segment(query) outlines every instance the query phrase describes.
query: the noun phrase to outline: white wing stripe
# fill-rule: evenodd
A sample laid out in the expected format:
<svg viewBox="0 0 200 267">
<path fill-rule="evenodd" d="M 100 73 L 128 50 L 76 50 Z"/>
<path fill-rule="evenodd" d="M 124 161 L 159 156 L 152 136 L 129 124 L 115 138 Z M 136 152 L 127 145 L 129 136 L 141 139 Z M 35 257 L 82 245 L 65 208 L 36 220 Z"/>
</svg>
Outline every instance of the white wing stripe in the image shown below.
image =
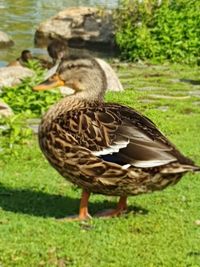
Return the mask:
<svg viewBox="0 0 200 267">
<path fill-rule="evenodd" d="M 127 147 L 128 143 L 129 145 L 129 140 L 125 140 L 127 141 L 117 141 L 111 146 L 100 151 L 92 151 L 92 154 L 96 156 L 106 155 L 115 153 L 119 152 L 120 149 Z"/>
</svg>

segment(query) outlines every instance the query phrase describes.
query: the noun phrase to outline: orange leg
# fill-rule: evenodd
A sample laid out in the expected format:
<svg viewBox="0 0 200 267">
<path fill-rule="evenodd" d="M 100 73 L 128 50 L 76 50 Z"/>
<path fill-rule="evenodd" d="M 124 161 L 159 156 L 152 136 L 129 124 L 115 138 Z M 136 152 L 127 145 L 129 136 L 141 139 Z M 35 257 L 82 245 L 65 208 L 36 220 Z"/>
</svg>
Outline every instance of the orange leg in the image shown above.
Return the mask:
<svg viewBox="0 0 200 267">
<path fill-rule="evenodd" d="M 60 220 L 62 221 L 79 221 L 84 220 L 91 219 L 91 217 L 88 212 L 88 202 L 90 195 L 90 193 L 84 190 L 83 189 L 80 203 L 79 214 L 80 215 L 70 216 L 63 219 Z"/>
<path fill-rule="evenodd" d="M 80 220 L 83 220 L 91 218 L 91 217 L 88 212 L 88 203 L 90 195 L 90 192 L 88 192 L 84 190 L 83 189 L 82 194 L 80 205 L 79 212 L 79 216 L 78 216 Z"/>
<path fill-rule="evenodd" d="M 101 212 L 96 215 L 98 217 L 115 217 L 119 216 L 124 213 L 127 209 L 127 196 L 121 196 L 117 205 L 116 209 L 104 210 L 106 211 Z"/>
</svg>

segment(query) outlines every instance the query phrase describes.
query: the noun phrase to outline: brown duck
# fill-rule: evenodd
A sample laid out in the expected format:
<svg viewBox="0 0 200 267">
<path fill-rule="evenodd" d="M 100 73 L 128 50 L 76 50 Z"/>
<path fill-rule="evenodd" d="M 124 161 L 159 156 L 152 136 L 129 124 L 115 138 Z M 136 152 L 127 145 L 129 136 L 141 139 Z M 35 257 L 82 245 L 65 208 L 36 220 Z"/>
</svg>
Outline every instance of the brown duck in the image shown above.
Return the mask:
<svg viewBox="0 0 200 267">
<path fill-rule="evenodd" d="M 38 61 L 39 65 L 43 68 L 45 69 L 49 69 L 53 67 L 55 65 L 47 60 L 36 57 L 33 56 L 31 52 L 32 51 L 27 50 L 23 50 L 21 53 L 20 57 L 18 57 L 15 61 L 11 62 L 7 65 L 8 67 L 13 66 L 20 66 L 27 67 L 27 65 L 30 60 L 34 60 Z"/>
<path fill-rule="evenodd" d="M 11 62 L 7 65 L 8 67 L 13 66 L 27 66 L 27 64 L 29 60 L 33 59 L 33 57 L 30 51 L 28 50 L 23 50 L 21 53 L 20 57 L 15 60 L 16 61 Z"/>
<path fill-rule="evenodd" d="M 82 196 L 80 206 L 79 215 L 73 220 L 81 220 L 90 218 L 88 210 L 88 201 L 91 193 L 115 196 L 120 196 L 116 209 L 103 212 L 101 216 L 118 216 L 127 210 L 127 196 L 142 194 L 164 189 L 168 186 L 176 184 L 186 172 L 200 170 L 200 167 L 194 165 L 193 161 L 186 157 L 160 132 L 152 121 L 135 110 L 129 107 L 113 103 L 105 103 L 103 99 L 106 86 L 104 74 L 97 61 L 91 58 L 85 59 L 72 58 L 61 62 L 55 74 L 46 81 L 33 89 L 38 90 L 42 90 L 60 86 L 66 86 L 72 88 L 73 95 L 64 98 L 50 108 L 43 118 L 39 128 L 39 143 L 42 151 L 52 166 L 66 179 L 82 188 Z"/>
<path fill-rule="evenodd" d="M 53 64 L 54 66 L 57 63 L 63 58 L 68 56 L 68 47 L 66 42 L 60 40 L 56 40 L 56 39 L 52 41 L 51 41 L 47 47 L 47 50 L 50 57 L 52 58 Z"/>
</svg>

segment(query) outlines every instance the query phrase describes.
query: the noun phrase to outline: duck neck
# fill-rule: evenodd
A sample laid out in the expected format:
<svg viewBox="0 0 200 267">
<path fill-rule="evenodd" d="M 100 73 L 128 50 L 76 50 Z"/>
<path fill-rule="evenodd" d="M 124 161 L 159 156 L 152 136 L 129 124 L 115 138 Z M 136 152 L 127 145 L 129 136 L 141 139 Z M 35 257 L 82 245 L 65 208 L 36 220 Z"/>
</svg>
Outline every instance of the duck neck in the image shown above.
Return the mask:
<svg viewBox="0 0 200 267">
<path fill-rule="evenodd" d="M 97 93 L 97 92 L 90 90 L 91 91 L 86 92 L 88 91 L 80 92 L 78 93 L 73 96 L 75 98 L 82 102 L 87 102 L 91 103 L 96 102 L 103 102 L 104 100 L 104 92 Z"/>
</svg>

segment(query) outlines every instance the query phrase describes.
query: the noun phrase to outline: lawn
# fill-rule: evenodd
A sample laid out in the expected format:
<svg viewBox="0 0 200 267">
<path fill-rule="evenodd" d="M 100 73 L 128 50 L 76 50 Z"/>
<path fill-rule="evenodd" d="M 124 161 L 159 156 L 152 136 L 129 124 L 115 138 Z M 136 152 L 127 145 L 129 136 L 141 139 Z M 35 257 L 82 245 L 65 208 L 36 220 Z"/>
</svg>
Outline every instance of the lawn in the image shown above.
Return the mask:
<svg viewBox="0 0 200 267">
<path fill-rule="evenodd" d="M 170 187 L 163 191 L 129 198 L 129 213 L 119 218 L 107 219 L 99 219 L 95 218 L 86 222 L 64 222 L 58 219 L 78 212 L 80 190 L 67 182 L 49 165 L 42 155 L 38 147 L 36 137 L 30 143 L 22 145 L 16 152 L 16 154 L 5 161 L 0 161 L 0 267 L 35 267 L 39 266 L 52 267 L 56 266 L 61 267 L 134 267 L 200 267 L 200 226 L 197 222 L 200 218 L 200 174 L 187 174 L 175 187 Z M 139 64 L 135 65 L 123 64 L 118 69 L 118 74 L 126 90 L 121 93 L 107 93 L 106 101 L 112 101 L 131 106 L 150 117 L 178 148 L 200 165 L 200 137 L 199 133 L 200 125 L 200 89 L 199 68 L 177 65 L 150 66 Z M 93 195 L 90 202 L 90 211 L 93 215 L 98 211 L 115 206 L 117 198 Z"/>
</svg>

